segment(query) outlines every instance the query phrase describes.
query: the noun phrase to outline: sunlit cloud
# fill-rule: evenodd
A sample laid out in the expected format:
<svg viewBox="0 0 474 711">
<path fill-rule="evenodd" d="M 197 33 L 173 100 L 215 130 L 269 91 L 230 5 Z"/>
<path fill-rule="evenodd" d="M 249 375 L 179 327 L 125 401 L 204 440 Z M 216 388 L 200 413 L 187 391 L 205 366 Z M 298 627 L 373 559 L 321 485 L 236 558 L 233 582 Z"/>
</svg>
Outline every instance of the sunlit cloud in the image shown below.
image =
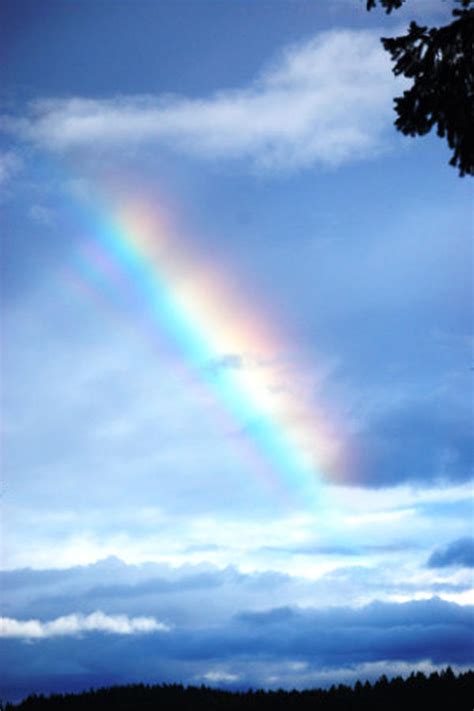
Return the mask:
<svg viewBox="0 0 474 711">
<path fill-rule="evenodd" d="M 211 684 L 216 683 L 229 683 L 238 681 L 239 677 L 237 674 L 231 673 L 221 670 L 210 670 L 202 675 L 200 678 L 204 681 Z"/>
<path fill-rule="evenodd" d="M 390 72 L 390 62 L 380 43 L 377 32 L 338 29 L 321 33 L 308 41 L 288 47 L 246 88 L 218 92 L 210 96 L 192 100 L 183 96 L 122 96 L 110 99 L 75 98 L 38 100 L 32 104 L 30 114 L 22 119 L 3 117 L 3 127 L 56 152 L 89 148 L 93 150 L 161 142 L 181 151 L 210 159 L 229 159 L 244 158 L 265 170 L 296 169 L 315 164 L 336 165 L 357 159 L 371 157 L 386 148 L 385 130 L 391 124 L 391 104 L 395 81 Z"/>
<path fill-rule="evenodd" d="M 98 632 L 122 635 L 169 631 L 169 627 L 151 617 L 129 617 L 125 615 L 107 615 L 100 611 L 87 615 L 75 614 L 59 617 L 53 620 L 45 622 L 36 619 L 24 620 L 19 620 L 6 617 L 0 618 L 0 637 L 11 638 L 40 639 L 62 636 L 75 636 L 85 633 Z"/>
</svg>

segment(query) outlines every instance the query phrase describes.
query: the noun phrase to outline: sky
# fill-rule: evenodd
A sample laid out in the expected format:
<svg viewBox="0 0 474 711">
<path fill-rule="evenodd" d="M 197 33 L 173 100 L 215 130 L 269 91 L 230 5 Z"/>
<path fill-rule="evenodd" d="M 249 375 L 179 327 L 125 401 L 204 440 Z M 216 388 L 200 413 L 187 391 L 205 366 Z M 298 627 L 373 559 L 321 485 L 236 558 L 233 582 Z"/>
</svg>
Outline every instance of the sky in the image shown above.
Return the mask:
<svg viewBox="0 0 474 711">
<path fill-rule="evenodd" d="M 394 130 L 393 98 L 407 85 L 394 75 L 379 37 L 399 33 L 412 19 L 440 25 L 449 18 L 449 2 L 417 0 L 389 16 L 356 0 L 174 0 L 4 0 L 1 10 L 0 195 L 2 234 L 2 397 L 1 698 L 15 700 L 33 692 L 69 691 L 116 683 L 173 681 L 231 688 L 302 688 L 452 667 L 460 671 L 473 665 L 472 392 L 472 187 L 448 165 L 449 149 L 435 136 L 405 138 Z"/>
</svg>

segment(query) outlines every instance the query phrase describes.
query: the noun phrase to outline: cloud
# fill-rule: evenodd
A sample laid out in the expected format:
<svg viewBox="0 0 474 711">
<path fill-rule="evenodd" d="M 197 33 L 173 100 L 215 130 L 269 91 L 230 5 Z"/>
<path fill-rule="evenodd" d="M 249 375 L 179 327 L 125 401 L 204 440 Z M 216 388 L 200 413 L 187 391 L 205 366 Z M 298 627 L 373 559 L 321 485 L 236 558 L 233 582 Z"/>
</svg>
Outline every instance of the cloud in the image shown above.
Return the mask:
<svg viewBox="0 0 474 711">
<path fill-rule="evenodd" d="M 127 565 L 111 557 L 95 564 L 62 570 L 18 570 L 2 573 L 0 580 L 8 622 L 3 621 L 2 697 L 20 697 L 31 692 L 80 689 L 107 684 L 135 682 L 161 682 L 206 683 L 235 688 L 266 686 L 305 687 L 398 672 L 401 667 L 407 672 L 420 667 L 431 670 L 447 664 L 463 667 L 473 662 L 472 607 L 436 598 L 398 602 L 377 599 L 377 595 L 396 590 L 409 596 L 417 592 L 411 580 L 393 587 L 382 568 L 356 567 L 340 568 L 311 581 L 272 572 L 244 573 L 233 568 L 220 569 L 207 565 L 174 567 L 160 564 Z M 443 584 L 445 589 L 463 588 L 464 572 L 459 571 Z M 361 604 L 361 590 L 376 592 L 370 604 Z M 434 578 L 427 569 L 420 571 L 425 580 Z"/>
<path fill-rule="evenodd" d="M 206 682 L 211 684 L 220 683 L 225 683 L 234 682 L 238 681 L 239 677 L 237 674 L 231 674 L 227 672 L 220 670 L 211 670 L 199 677 Z"/>
<path fill-rule="evenodd" d="M 288 575 L 271 569 L 261 572 L 242 572 L 231 566 L 221 569 L 208 564 L 175 566 L 157 564 L 127 565 L 116 559 L 110 558 L 89 566 L 79 566 L 62 570 L 19 570 L 0 573 L 0 584 L 3 594 L 4 615 L 16 620 L 51 620 L 78 615 L 88 617 L 100 609 L 109 616 L 145 617 L 159 620 L 176 628 L 209 628 L 217 624 L 223 625 L 239 611 L 262 611 L 270 608 L 319 607 L 324 608 L 330 605 L 346 605 L 349 596 L 352 605 L 363 605 L 375 600 L 411 599 L 420 596 L 426 599 L 436 594 L 456 602 L 463 600 L 472 583 L 466 571 L 459 571 L 445 579 L 438 574 L 422 568 L 418 573 L 399 555 L 393 553 L 387 564 L 364 564 L 358 559 L 351 564 L 318 559 L 315 555 L 301 554 L 296 551 L 291 554 L 299 563 L 300 570 L 321 571 L 316 578 L 306 579 L 300 575 Z"/>
<path fill-rule="evenodd" d="M 0 189 L 5 189 L 13 176 L 21 169 L 22 162 L 19 156 L 14 151 L 5 151 L 0 153 Z"/>
<path fill-rule="evenodd" d="M 31 220 L 41 225 L 48 226 L 52 225 L 55 220 L 55 214 L 53 210 L 46 207 L 42 205 L 34 204 L 30 209 L 28 213 Z"/>
<path fill-rule="evenodd" d="M 474 568 L 474 539 L 469 537 L 465 537 L 454 541 L 442 548 L 437 549 L 432 553 L 427 562 L 427 566 L 431 568 L 459 567 Z"/>
<path fill-rule="evenodd" d="M 205 370 L 211 375 L 217 375 L 224 371 L 233 370 L 239 370 L 243 367 L 244 363 L 243 357 L 237 354 L 226 354 L 218 358 L 213 359 L 205 366 Z"/>
<path fill-rule="evenodd" d="M 348 557 L 359 556 L 365 553 L 371 554 L 376 553 L 389 554 L 395 552 L 418 548 L 420 545 L 413 541 L 403 540 L 395 543 L 363 544 L 329 544 L 311 543 L 289 544 L 286 546 L 262 546 L 262 551 L 269 552 L 276 552 L 291 556 L 296 554 L 309 555 L 316 555 L 341 556 Z M 353 517 L 348 517 L 345 522 L 349 525 L 355 521 L 357 523 L 375 520 L 379 523 L 381 514 L 367 514 L 363 520 L 361 515 Z M 387 512 L 385 516 L 386 521 L 390 514 Z M 395 516 L 395 512 L 391 512 L 392 518 Z"/>
<path fill-rule="evenodd" d="M 372 413 L 357 435 L 357 446 L 360 454 L 358 458 L 356 481 L 367 487 L 383 487 L 392 486 L 408 481 L 416 482 L 441 481 L 466 481 L 472 477 L 473 445 L 471 412 L 463 405 L 452 401 L 450 410 L 443 408 L 441 399 L 435 395 L 424 398 L 410 399 L 400 403 L 392 403 L 385 411 Z"/>
<path fill-rule="evenodd" d="M 100 631 L 77 639 L 66 635 L 37 639 L 34 644 L 25 644 L 23 639 L 13 638 L 2 641 L 6 652 L 2 666 L 2 695 L 8 698 L 14 689 L 19 696 L 32 691 L 49 691 L 139 681 L 195 683 L 196 679 L 245 688 L 251 686 L 278 685 L 302 687 L 321 683 L 320 674 L 326 683 L 336 677 L 350 677 L 349 669 L 376 669 L 378 673 L 390 673 L 402 664 L 407 669 L 419 666 L 470 665 L 474 659 L 472 607 L 465 607 L 435 599 L 400 604 L 379 602 L 360 608 L 344 606 L 320 609 L 289 607 L 241 611 L 223 621 L 212 621 L 206 625 L 176 625 L 165 635 L 145 634 L 111 636 Z"/>
<path fill-rule="evenodd" d="M 111 582 L 129 585 L 148 578 L 169 578 L 169 565 L 173 566 L 178 578 L 207 570 L 238 568 L 245 571 L 268 570 L 293 575 L 313 581 L 334 568 L 354 563 L 387 568 L 390 573 L 387 580 L 379 579 L 363 589 L 363 602 L 383 593 L 405 593 L 399 585 L 412 577 L 411 565 L 415 562 L 426 577 L 425 561 L 435 547 L 470 533 L 469 503 L 471 484 L 431 489 L 410 486 L 372 489 L 350 486 L 333 486 L 328 490 L 324 511 L 280 513 L 272 517 L 250 509 L 246 514 L 213 511 L 210 515 L 191 510 L 185 500 L 182 509 L 169 512 L 135 499 L 101 506 L 101 500 L 89 501 L 88 507 L 73 509 L 69 501 L 50 508 L 47 515 L 31 506 L 5 509 L 5 520 L 11 530 L 21 530 L 14 543 L 11 535 L 10 554 L 4 561 L 4 567 L 66 568 L 52 573 L 57 596 L 72 579 L 76 586 L 79 579 L 86 589 Z M 85 568 L 70 568 L 80 563 L 86 565 L 107 556 L 118 556 L 132 565 L 117 565 L 101 562 Z M 324 592 L 328 600 L 344 601 L 345 584 Z M 78 610 L 90 612 L 103 607 L 100 600 L 86 610 L 74 606 L 60 611 L 65 614 Z M 417 589 L 429 594 L 432 574 Z M 144 481 L 151 505 L 154 492 L 153 483 Z M 36 588 L 43 574 L 31 575 L 30 582 Z M 58 610 L 47 610 L 46 617 L 56 616 Z M 4 575 L 18 581 L 18 574 L 11 572 Z M 14 617 L 19 615 L 12 609 L 3 613 Z M 110 515 L 112 521 L 103 523 L 104 515 Z M 41 549 L 30 548 L 33 540 Z M 146 613 L 161 615 L 154 609 Z"/>
<path fill-rule="evenodd" d="M 138 617 L 130 618 L 125 615 L 117 615 L 109 616 L 100 611 L 97 611 L 88 615 L 74 614 L 63 616 L 47 622 L 34 619 L 24 621 L 5 617 L 0 618 L 0 637 L 9 638 L 40 639 L 61 636 L 76 636 L 82 633 L 99 632 L 122 635 L 169 631 L 168 626 L 150 617 Z"/>
<path fill-rule="evenodd" d="M 392 122 L 391 104 L 395 86 L 388 57 L 381 47 L 378 32 L 369 31 L 334 30 L 321 33 L 305 43 L 289 47 L 246 88 L 218 92 L 210 97 L 195 99 L 177 96 L 127 96 L 101 100 L 82 98 L 40 100 L 32 105 L 30 115 L 21 119 L 3 117 L 3 128 L 19 133 L 25 138 L 57 151 L 90 148 L 94 150 L 146 143 L 162 143 L 190 154 L 213 159 L 231 159 L 242 158 L 266 169 L 296 169 L 316 164 L 337 165 L 356 159 L 371 157 L 387 145 L 383 134 Z"/>
</svg>

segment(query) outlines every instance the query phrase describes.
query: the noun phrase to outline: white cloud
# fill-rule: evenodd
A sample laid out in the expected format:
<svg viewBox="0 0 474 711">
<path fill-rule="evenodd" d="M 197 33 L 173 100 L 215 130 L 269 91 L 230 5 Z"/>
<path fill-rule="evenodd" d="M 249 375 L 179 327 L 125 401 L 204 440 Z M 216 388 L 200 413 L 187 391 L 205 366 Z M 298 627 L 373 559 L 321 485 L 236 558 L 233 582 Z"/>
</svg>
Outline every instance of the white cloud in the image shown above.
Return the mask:
<svg viewBox="0 0 474 711">
<path fill-rule="evenodd" d="M 38 204 L 34 204 L 30 209 L 28 214 L 32 221 L 44 226 L 49 226 L 53 224 L 55 219 L 54 211 L 48 208 Z"/>
<path fill-rule="evenodd" d="M 7 151 L 3 152 L 0 152 L 0 188 L 4 188 L 6 186 L 13 176 L 21 168 L 22 162 L 18 155 L 12 151 Z"/>
<path fill-rule="evenodd" d="M 36 619 L 23 621 L 6 617 L 0 618 L 0 637 L 35 639 L 62 636 L 76 635 L 87 632 L 103 632 L 111 634 L 127 635 L 140 633 L 163 632 L 168 631 L 169 627 L 151 617 L 128 617 L 124 615 L 117 615 L 109 616 L 100 611 L 97 611 L 88 615 L 74 614 L 63 616 L 47 622 L 42 622 Z"/>
<path fill-rule="evenodd" d="M 461 502 L 468 500 L 472 494 L 472 484 L 468 482 L 444 487 L 431 488 L 419 486 L 403 485 L 380 489 L 369 489 L 361 487 L 332 487 L 333 495 L 341 508 L 362 514 L 367 513 L 377 513 L 388 510 L 392 511 L 432 504 L 445 504 Z"/>
<path fill-rule="evenodd" d="M 395 89 L 388 56 L 381 47 L 378 31 L 333 30 L 321 33 L 305 43 L 289 47 L 246 88 L 219 92 L 207 98 L 193 99 L 177 96 L 134 96 L 99 100 L 83 98 L 42 100 L 32 105 L 30 117 L 19 120 L 4 118 L 4 126 L 41 145 L 60 151 L 90 147 L 94 149 L 154 142 L 161 142 L 183 151 L 206 158 L 245 158 L 260 167 L 271 169 L 294 169 L 318 163 L 337 165 L 350 160 L 372 156 L 384 148 L 384 131 L 392 122 L 391 104 Z"/>
<path fill-rule="evenodd" d="M 207 681 L 211 683 L 231 683 L 240 680 L 238 675 L 220 670 L 211 670 L 197 678 Z"/>
<path fill-rule="evenodd" d="M 349 526 L 380 525 L 388 524 L 412 517 L 416 514 L 416 508 L 407 508 L 405 509 L 379 511 L 346 516 L 344 520 L 345 524 Z"/>
</svg>

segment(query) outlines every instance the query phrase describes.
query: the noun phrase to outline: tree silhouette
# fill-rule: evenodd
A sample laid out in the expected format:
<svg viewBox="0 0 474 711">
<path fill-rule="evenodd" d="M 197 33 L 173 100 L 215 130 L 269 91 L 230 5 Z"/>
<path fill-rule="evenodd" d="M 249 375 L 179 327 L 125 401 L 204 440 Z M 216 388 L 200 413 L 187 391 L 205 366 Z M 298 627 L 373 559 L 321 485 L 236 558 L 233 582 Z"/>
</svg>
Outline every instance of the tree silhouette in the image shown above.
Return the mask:
<svg viewBox="0 0 474 711">
<path fill-rule="evenodd" d="M 392 711 L 399 711 L 404 708 L 448 709 L 453 708 L 470 711 L 474 692 L 474 672 L 470 671 L 455 675 L 449 667 L 445 671 L 432 673 L 429 678 L 420 672 L 411 674 L 406 680 L 399 677 L 390 680 L 384 675 L 373 684 L 357 682 L 353 688 L 344 684 L 334 685 L 329 689 L 309 689 L 302 691 L 268 691 L 262 690 L 230 691 L 177 684 L 148 685 L 138 684 L 97 689 L 75 694 L 31 695 L 17 705 L 7 703 L 4 711 L 153 711 L 290 711 Z"/>
<path fill-rule="evenodd" d="M 394 125 L 404 134 L 413 136 L 427 134 L 435 125 L 438 136 L 445 138 L 453 152 L 450 165 L 458 167 L 460 176 L 474 173 L 474 10 L 471 6 L 474 0 L 453 0 L 461 6 L 453 9 L 452 14 L 454 20 L 446 26 L 429 28 L 420 26 L 414 21 L 410 23 L 407 34 L 392 38 L 382 38 L 383 47 L 390 53 L 394 63 L 393 72 L 413 80 L 411 88 L 395 99 L 395 110 L 398 116 Z M 406 0 L 367 0 L 367 10 L 372 10 L 379 3 L 387 13 L 402 6 Z"/>
</svg>

